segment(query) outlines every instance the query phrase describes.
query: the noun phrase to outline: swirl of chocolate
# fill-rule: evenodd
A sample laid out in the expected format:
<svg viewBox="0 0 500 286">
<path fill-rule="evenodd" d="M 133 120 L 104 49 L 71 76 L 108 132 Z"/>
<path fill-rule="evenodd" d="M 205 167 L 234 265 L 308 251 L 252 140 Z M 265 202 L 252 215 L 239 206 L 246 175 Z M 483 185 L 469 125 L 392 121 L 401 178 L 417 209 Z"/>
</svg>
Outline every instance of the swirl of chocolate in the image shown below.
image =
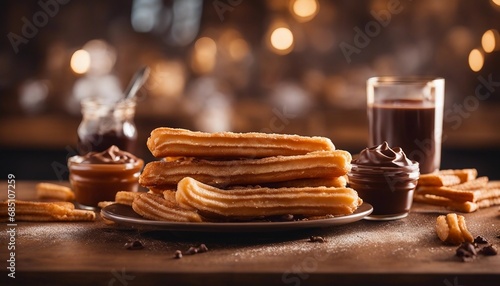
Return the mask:
<svg viewBox="0 0 500 286">
<path fill-rule="evenodd" d="M 387 142 L 384 141 L 382 144 L 368 148 L 365 148 L 353 162 L 359 165 L 375 166 L 390 167 L 403 167 L 410 166 L 414 165 L 414 162 L 408 159 L 405 154 L 403 150 L 399 147 L 390 148 Z"/>
<path fill-rule="evenodd" d="M 117 146 L 113 145 L 106 150 L 101 152 L 91 152 L 81 157 L 80 163 L 97 164 L 120 164 L 133 163 L 138 161 L 137 157 L 128 152 L 120 150 Z"/>
</svg>

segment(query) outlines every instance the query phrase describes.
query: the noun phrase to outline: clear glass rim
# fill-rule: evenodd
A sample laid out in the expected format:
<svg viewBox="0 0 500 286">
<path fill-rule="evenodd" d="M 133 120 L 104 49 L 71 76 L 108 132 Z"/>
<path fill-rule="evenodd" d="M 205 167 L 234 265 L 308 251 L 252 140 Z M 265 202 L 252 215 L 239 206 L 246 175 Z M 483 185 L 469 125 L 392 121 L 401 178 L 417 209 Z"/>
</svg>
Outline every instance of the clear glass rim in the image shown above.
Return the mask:
<svg viewBox="0 0 500 286">
<path fill-rule="evenodd" d="M 379 77 L 372 77 L 367 80 L 368 85 L 369 84 L 392 84 L 396 83 L 407 84 L 418 84 L 430 82 L 444 82 L 444 78 L 442 77 L 430 76 L 381 76 Z"/>
</svg>

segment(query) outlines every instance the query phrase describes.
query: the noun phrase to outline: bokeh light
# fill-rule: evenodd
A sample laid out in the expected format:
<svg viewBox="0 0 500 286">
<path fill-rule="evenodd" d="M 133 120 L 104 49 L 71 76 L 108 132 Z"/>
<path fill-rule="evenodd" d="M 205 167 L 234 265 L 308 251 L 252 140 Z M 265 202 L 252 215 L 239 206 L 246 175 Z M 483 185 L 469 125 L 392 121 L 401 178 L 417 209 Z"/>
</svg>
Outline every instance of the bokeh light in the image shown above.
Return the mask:
<svg viewBox="0 0 500 286">
<path fill-rule="evenodd" d="M 178 97 L 182 95 L 186 82 L 186 78 L 185 74 L 184 65 L 179 61 L 173 61 L 161 60 L 153 66 L 152 73 L 150 77 L 151 83 L 148 85 L 152 94 L 156 96 L 173 97 Z"/>
<path fill-rule="evenodd" d="M 319 10 L 319 5 L 317 1 L 318 0 L 295 0 L 291 2 L 291 9 L 292 13 L 299 21 L 303 22 L 308 21 L 314 18 L 317 14 Z"/>
<path fill-rule="evenodd" d="M 271 33 L 270 40 L 271 46 L 275 49 L 281 52 L 282 52 L 282 54 L 290 52 L 294 41 L 294 38 L 292 33 L 289 29 L 284 27 L 279 27 L 281 28 L 277 28 Z"/>
<path fill-rule="evenodd" d="M 481 42 L 483 50 L 487 53 L 490 53 L 497 49 L 498 49 L 497 44 L 498 35 L 498 31 L 491 29 L 490 29 L 483 34 Z"/>
<path fill-rule="evenodd" d="M 229 44 L 229 53 L 232 59 L 236 61 L 240 61 L 246 57 L 248 55 L 249 51 L 249 46 L 247 42 L 245 40 L 241 39 L 233 39 Z"/>
<path fill-rule="evenodd" d="M 78 50 L 73 53 L 70 63 L 71 68 L 74 72 L 78 74 L 82 74 L 86 73 L 89 69 L 91 63 L 90 62 L 90 55 L 87 51 L 83 50 Z"/>
<path fill-rule="evenodd" d="M 476 49 L 473 49 L 470 53 L 468 59 L 470 68 L 475 72 L 477 72 L 481 70 L 483 66 L 484 62 L 484 57 L 480 50 Z"/>
<path fill-rule="evenodd" d="M 200 37 L 195 43 L 194 48 L 194 52 L 192 60 L 192 65 L 191 63 L 192 68 L 196 73 L 203 74 L 210 72 L 214 69 L 216 62 L 217 46 L 214 40 L 209 37 Z"/>
<path fill-rule="evenodd" d="M 112 70 L 116 61 L 117 54 L 116 53 L 115 48 L 105 41 L 100 39 L 94 39 L 87 42 L 81 49 L 89 53 L 90 59 L 90 65 L 87 72 L 89 74 L 100 76 L 107 74 L 109 74 Z"/>
</svg>

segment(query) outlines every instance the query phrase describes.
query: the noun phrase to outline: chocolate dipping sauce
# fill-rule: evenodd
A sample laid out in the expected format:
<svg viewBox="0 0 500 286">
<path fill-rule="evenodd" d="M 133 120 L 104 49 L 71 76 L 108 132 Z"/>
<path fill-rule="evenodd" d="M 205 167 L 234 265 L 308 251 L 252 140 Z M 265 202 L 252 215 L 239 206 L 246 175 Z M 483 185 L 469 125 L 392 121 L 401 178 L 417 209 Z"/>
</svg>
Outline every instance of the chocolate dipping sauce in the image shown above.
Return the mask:
<svg viewBox="0 0 500 286">
<path fill-rule="evenodd" d="M 102 152 L 90 152 L 83 156 L 74 156 L 68 159 L 68 165 L 70 172 L 69 178 L 72 188 L 75 193 L 75 198 L 78 203 L 85 206 L 96 207 L 100 201 L 114 201 L 115 195 L 118 191 L 137 191 L 140 172 L 144 164 L 143 160 L 138 158 L 130 153 L 124 151 L 115 146 L 112 146 Z"/>
<path fill-rule="evenodd" d="M 357 158 L 352 161 L 352 166 L 351 170 L 348 174 L 349 182 L 349 186 L 357 191 L 362 200 L 372 205 L 374 209 L 368 219 L 382 220 L 396 219 L 406 217 L 412 204 L 413 193 L 419 177 L 419 164 L 408 159 L 402 149 L 398 147 L 391 149 L 388 144 L 385 142 L 380 145 L 364 149 Z"/>
<path fill-rule="evenodd" d="M 421 173 L 430 173 L 439 169 L 441 138 L 435 134 L 436 122 L 435 114 L 436 108 L 434 104 L 417 100 L 390 100 L 380 103 L 376 103 L 368 107 L 368 114 L 370 125 L 370 146 L 387 141 L 390 146 L 399 146 L 407 152 L 407 156 L 412 160 L 419 162 Z"/>
</svg>

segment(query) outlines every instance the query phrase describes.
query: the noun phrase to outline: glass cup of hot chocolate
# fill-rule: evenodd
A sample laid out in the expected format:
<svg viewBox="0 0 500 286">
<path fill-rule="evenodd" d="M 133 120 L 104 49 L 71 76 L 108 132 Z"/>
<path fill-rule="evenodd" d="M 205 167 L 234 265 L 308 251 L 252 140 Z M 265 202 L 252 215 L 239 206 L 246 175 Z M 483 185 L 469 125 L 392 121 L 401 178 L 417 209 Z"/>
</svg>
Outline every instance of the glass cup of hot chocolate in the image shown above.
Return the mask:
<svg viewBox="0 0 500 286">
<path fill-rule="evenodd" d="M 443 113 L 445 80 L 441 78 L 421 77 L 374 77 L 367 80 L 367 106 L 370 136 L 368 146 L 380 144 L 385 141 L 391 146 L 398 146 L 403 149 L 410 160 L 418 161 L 420 168 L 420 173 L 424 174 L 436 171 L 440 168 Z"/>
</svg>

